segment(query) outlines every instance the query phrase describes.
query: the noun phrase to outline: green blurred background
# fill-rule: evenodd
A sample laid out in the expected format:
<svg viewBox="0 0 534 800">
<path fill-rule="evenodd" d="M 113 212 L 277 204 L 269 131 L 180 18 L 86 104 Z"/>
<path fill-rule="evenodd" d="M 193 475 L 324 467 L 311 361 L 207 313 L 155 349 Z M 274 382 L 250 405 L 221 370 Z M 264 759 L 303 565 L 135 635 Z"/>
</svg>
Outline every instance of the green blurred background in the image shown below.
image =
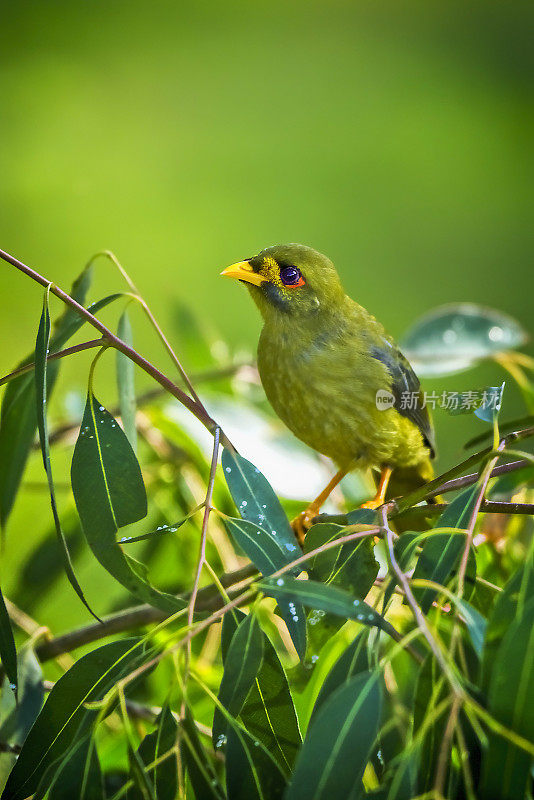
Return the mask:
<svg viewBox="0 0 534 800">
<path fill-rule="evenodd" d="M 501 308 L 532 329 L 532 213 L 534 197 L 532 130 L 534 61 L 532 4 L 318 1 L 194 3 L 128 0 L 23 2 L 2 5 L 0 168 L 0 245 L 66 288 L 94 251 L 111 248 L 129 271 L 172 338 L 175 300 L 186 303 L 235 349 L 254 349 L 261 322 L 242 289 L 217 277 L 221 268 L 275 242 L 297 241 L 309 244 L 333 257 L 349 293 L 376 314 L 397 338 L 421 313 L 443 302 L 468 300 Z M 1 262 L 0 372 L 4 373 L 33 348 L 42 290 Z M 462 441 L 483 429 L 477 420 L 442 415 L 436 420 L 443 467 L 460 457 Z M 429 388 L 463 389 L 480 387 L 503 379 L 497 366 L 487 365 L 457 378 L 433 382 Z M 121 283 L 109 263 L 101 261 L 93 299 Z M 72 385 L 83 386 L 88 358 L 80 355 L 65 373 Z M 151 332 L 142 324 L 136 342 L 151 358 L 157 351 Z M 507 416 L 524 411 L 513 389 L 507 401 Z M 32 527 L 20 508 L 12 527 Z"/>
</svg>

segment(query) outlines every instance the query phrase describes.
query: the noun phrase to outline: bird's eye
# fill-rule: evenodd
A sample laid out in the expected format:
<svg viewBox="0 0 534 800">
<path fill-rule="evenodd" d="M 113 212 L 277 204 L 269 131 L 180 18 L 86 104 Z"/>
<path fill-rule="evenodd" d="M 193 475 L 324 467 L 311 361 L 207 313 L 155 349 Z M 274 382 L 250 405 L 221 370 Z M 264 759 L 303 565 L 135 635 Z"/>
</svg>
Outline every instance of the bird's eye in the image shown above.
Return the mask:
<svg viewBox="0 0 534 800">
<path fill-rule="evenodd" d="M 305 285 L 305 281 L 299 269 L 294 266 L 288 266 L 280 268 L 280 277 L 283 284 L 289 287 L 296 287 Z"/>
</svg>

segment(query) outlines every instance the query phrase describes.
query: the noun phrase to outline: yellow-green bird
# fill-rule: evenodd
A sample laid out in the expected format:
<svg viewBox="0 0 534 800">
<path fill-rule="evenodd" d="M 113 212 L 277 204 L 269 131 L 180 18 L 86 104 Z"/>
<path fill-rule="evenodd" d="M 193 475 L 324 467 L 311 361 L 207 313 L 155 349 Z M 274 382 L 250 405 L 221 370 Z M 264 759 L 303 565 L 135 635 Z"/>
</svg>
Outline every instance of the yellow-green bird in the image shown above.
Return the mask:
<svg viewBox="0 0 534 800">
<path fill-rule="evenodd" d="M 293 433 L 310 447 L 333 459 L 340 470 L 325 489 L 292 524 L 301 542 L 314 517 L 334 487 L 348 471 L 357 468 L 379 468 L 380 476 L 376 496 L 364 506 L 375 508 L 384 502 L 391 473 L 395 471 L 393 483 L 404 490 L 422 484 L 433 476 L 431 461 L 435 454 L 434 432 L 427 409 L 423 406 L 419 381 L 409 363 L 380 323 L 365 309 L 346 295 L 332 261 L 312 248 L 298 244 L 283 244 L 266 248 L 257 255 L 227 267 L 221 274 L 244 282 L 262 315 L 264 323 L 258 346 L 258 369 L 266 395 L 276 413 Z"/>
</svg>

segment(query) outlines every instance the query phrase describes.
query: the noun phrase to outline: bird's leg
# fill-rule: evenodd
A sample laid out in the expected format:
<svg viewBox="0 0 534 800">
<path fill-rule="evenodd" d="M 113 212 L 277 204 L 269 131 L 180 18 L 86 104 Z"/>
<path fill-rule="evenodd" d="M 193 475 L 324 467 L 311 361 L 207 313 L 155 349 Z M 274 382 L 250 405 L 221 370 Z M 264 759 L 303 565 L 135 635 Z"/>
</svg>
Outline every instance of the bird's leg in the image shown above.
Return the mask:
<svg viewBox="0 0 534 800">
<path fill-rule="evenodd" d="M 321 507 L 328 498 L 333 490 L 339 483 L 346 474 L 347 470 L 339 470 L 321 493 L 312 501 L 304 511 L 299 514 L 296 518 L 292 520 L 291 525 L 296 535 L 298 541 L 302 546 L 306 534 L 311 526 L 313 518 L 319 513 Z"/>
<path fill-rule="evenodd" d="M 385 496 L 390 478 L 393 470 L 387 466 L 382 468 L 380 480 L 375 497 L 361 505 L 360 508 L 375 509 L 382 505 L 385 500 Z"/>
</svg>

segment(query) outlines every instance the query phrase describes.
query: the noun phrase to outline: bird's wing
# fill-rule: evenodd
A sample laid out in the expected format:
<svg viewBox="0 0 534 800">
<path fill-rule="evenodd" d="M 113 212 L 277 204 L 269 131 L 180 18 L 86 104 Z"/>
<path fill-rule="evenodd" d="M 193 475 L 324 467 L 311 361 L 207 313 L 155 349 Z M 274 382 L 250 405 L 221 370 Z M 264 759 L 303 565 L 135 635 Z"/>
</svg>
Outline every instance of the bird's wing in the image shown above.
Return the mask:
<svg viewBox="0 0 534 800">
<path fill-rule="evenodd" d="M 374 346 L 371 351 L 373 357 L 385 365 L 391 376 L 392 380 L 391 390 L 395 400 L 394 406 L 399 413 L 409 419 L 418 427 L 431 451 L 432 457 L 435 457 L 435 436 L 434 431 L 427 408 L 423 406 L 423 397 L 420 387 L 420 382 L 408 361 L 396 346 L 385 337 L 381 337 L 383 345 Z M 416 398 L 418 402 L 411 402 L 411 398 Z M 407 400 L 402 402 L 403 394 Z"/>
</svg>

